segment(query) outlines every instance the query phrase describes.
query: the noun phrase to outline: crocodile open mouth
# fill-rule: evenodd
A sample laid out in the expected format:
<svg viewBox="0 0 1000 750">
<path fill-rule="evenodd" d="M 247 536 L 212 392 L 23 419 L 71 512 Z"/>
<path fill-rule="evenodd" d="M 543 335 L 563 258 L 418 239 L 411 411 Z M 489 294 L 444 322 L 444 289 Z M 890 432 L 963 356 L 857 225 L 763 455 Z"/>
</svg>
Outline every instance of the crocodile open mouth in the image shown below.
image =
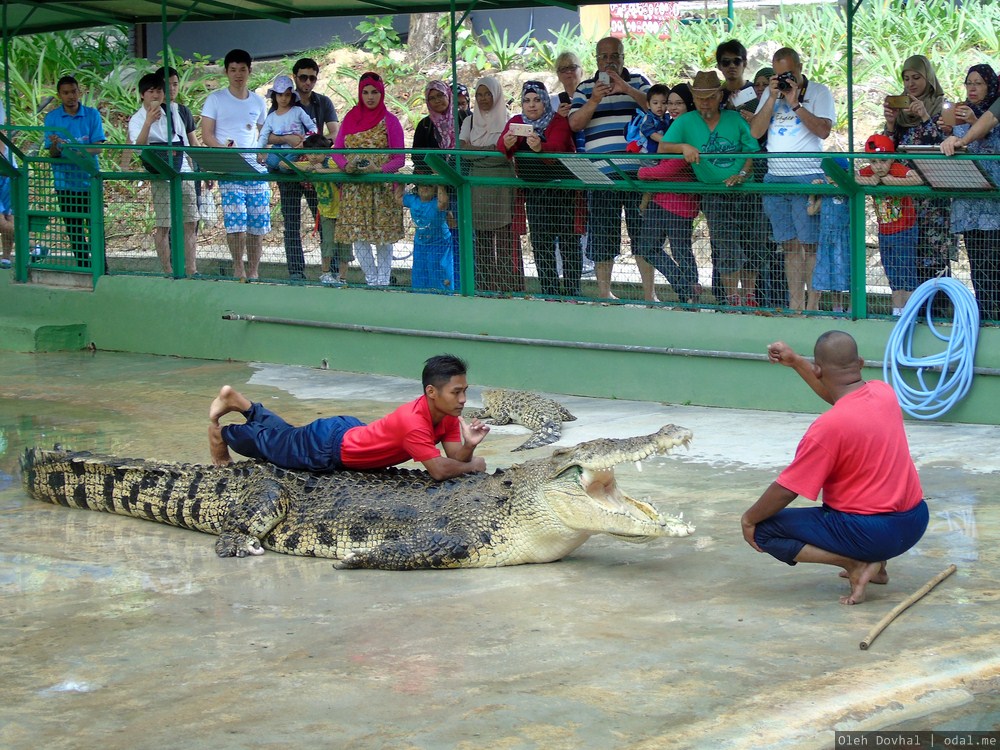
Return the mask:
<svg viewBox="0 0 1000 750">
<path fill-rule="evenodd" d="M 694 532 L 694 527 L 679 517 L 663 515 L 650 503 L 631 497 L 618 486 L 614 466 L 630 462 L 641 466 L 641 461 L 655 455 L 663 455 L 679 445 L 687 446 L 692 436 L 690 431 L 674 425 L 666 425 L 656 433 L 634 438 L 595 440 L 552 454 L 561 471 L 577 471 L 580 486 L 597 506 L 607 515 L 633 520 L 637 532 L 609 532 L 614 536 L 625 540 L 642 541 L 660 536 L 686 536 Z M 649 531 L 651 521 L 656 531 Z"/>
</svg>

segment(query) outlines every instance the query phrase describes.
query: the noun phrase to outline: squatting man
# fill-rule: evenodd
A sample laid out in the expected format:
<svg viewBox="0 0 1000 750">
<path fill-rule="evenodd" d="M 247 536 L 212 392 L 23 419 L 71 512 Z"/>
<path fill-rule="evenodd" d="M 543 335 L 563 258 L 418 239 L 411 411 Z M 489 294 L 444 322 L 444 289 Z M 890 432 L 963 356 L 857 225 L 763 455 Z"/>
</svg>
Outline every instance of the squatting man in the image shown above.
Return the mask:
<svg viewBox="0 0 1000 750">
<path fill-rule="evenodd" d="M 831 408 L 812 423 L 797 448 L 794 460 L 742 516 L 743 537 L 757 552 L 765 552 L 790 565 L 806 562 L 839 566 L 850 583 L 850 593 L 839 600 L 850 605 L 864 602 L 867 583 L 887 584 L 886 560 L 902 554 L 918 542 L 928 525 L 928 510 L 906 438 L 901 411 L 892 387 L 881 381 L 864 382 L 861 373 L 863 365 L 854 338 L 842 331 L 829 331 L 820 336 L 814 347 L 814 362 L 810 362 L 780 340 L 768 346 L 769 361 L 791 367 Z M 822 505 L 808 508 L 786 508 L 799 495 L 816 500 L 822 490 Z"/>
<path fill-rule="evenodd" d="M 350 470 L 381 469 L 411 460 L 421 463 L 434 480 L 442 480 L 466 474 L 486 471 L 486 461 L 473 453 L 491 428 L 477 418 L 468 422 L 461 417 L 468 390 L 466 362 L 452 355 L 442 354 L 426 360 L 422 375 L 423 395 L 368 425 L 351 416 L 337 416 L 318 419 L 302 427 L 294 427 L 259 403 L 253 402 L 229 386 L 224 385 L 210 406 L 209 445 L 213 463 L 223 465 L 231 463 L 230 448 L 247 457 L 264 460 L 286 469 L 319 472 Z M 247 419 L 244 424 L 220 425 L 220 418 L 232 412 L 240 412 Z M 441 455 L 437 443 L 443 447 L 445 455 Z"/>
</svg>

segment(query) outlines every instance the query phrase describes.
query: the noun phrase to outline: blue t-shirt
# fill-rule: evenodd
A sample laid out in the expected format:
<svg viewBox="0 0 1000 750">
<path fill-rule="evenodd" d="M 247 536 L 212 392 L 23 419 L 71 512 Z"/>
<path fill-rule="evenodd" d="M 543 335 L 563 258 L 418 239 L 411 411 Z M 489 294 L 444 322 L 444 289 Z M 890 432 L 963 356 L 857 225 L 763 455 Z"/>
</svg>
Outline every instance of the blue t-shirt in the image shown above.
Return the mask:
<svg viewBox="0 0 1000 750">
<path fill-rule="evenodd" d="M 103 143 L 106 139 L 99 111 L 81 104 L 75 115 L 68 114 L 62 106 L 51 111 L 45 116 L 44 125 L 47 130 L 45 135 L 44 146 L 47 150 L 52 145 L 52 135 L 77 143 L 86 144 Z M 90 177 L 87 173 L 66 160 L 57 160 L 52 165 L 55 189 L 60 190 L 85 192 L 89 189 Z M 97 167 L 97 154 L 83 154 L 92 160 Z M 69 139 L 64 133 L 69 132 Z"/>
</svg>

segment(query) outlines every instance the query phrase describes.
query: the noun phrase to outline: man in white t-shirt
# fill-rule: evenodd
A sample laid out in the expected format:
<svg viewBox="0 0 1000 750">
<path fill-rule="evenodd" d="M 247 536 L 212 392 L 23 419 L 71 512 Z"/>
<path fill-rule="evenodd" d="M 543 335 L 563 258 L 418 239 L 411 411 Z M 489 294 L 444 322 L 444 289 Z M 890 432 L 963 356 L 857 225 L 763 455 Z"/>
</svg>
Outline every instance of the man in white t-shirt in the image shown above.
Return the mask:
<svg viewBox="0 0 1000 750">
<path fill-rule="evenodd" d="M 165 113 L 164 81 L 157 74 L 151 73 L 140 78 L 138 87 L 142 105 L 131 117 L 128 124 L 129 143 L 140 145 L 156 145 L 172 143 L 184 146 L 190 146 L 184 123 L 177 104 L 171 101 L 170 108 L 172 114 L 169 141 Z M 162 179 L 150 180 L 154 211 L 154 245 L 165 274 L 172 274 L 172 263 L 169 236 L 171 221 L 170 183 Z M 181 184 L 185 269 L 185 274 L 192 277 L 196 272 L 196 226 L 198 219 L 197 201 L 193 181 L 183 180 Z M 174 152 L 157 152 L 156 156 L 167 161 L 182 173 L 192 172 L 190 162 L 182 149 Z"/>
<path fill-rule="evenodd" d="M 757 139 L 767 134 L 767 151 L 774 153 L 815 153 L 823 150 L 823 141 L 829 136 L 836 117 L 833 96 L 827 86 L 807 79 L 803 74 L 800 57 L 793 48 L 781 48 L 773 56 L 774 75 L 763 94 L 751 123 L 751 134 Z M 763 203 L 772 225 L 774 240 L 782 245 L 785 257 L 785 270 L 789 288 L 789 305 L 794 311 L 818 308 L 819 295 L 810 288 L 819 233 L 819 216 L 809 216 L 807 210 L 808 196 L 804 194 L 775 194 L 764 196 Z M 765 182 L 777 183 L 808 184 L 824 178 L 820 157 L 798 159 L 782 158 L 769 159 Z"/>
<path fill-rule="evenodd" d="M 245 50 L 235 49 L 225 55 L 224 66 L 229 85 L 210 94 L 206 99 L 201 112 L 202 141 L 206 147 L 255 149 L 260 128 L 264 123 L 267 107 L 263 97 L 249 90 L 248 85 L 252 64 L 252 57 Z M 228 245 L 234 262 L 233 275 L 242 281 L 257 280 L 262 252 L 262 237 L 270 231 L 270 185 L 266 180 L 220 181 L 219 185 Z M 244 156 L 250 168 L 263 174 L 267 169 L 258 163 L 254 154 Z M 244 250 L 247 258 L 247 268 L 243 263 Z"/>
</svg>

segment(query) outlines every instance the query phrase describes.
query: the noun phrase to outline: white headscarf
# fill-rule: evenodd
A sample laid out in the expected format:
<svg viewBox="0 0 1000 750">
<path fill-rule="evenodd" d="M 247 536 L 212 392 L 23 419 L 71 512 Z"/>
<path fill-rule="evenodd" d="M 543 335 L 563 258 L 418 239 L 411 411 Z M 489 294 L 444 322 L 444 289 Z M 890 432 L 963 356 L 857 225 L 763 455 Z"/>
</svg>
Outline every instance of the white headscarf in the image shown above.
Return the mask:
<svg viewBox="0 0 1000 750">
<path fill-rule="evenodd" d="M 495 149 L 498 140 L 511 116 L 507 108 L 500 81 L 490 75 L 477 80 L 476 91 L 481 86 L 486 86 L 493 97 L 493 107 L 488 111 L 484 112 L 476 108 L 471 118 L 472 122 L 469 133 L 469 142 L 471 147 Z"/>
</svg>

